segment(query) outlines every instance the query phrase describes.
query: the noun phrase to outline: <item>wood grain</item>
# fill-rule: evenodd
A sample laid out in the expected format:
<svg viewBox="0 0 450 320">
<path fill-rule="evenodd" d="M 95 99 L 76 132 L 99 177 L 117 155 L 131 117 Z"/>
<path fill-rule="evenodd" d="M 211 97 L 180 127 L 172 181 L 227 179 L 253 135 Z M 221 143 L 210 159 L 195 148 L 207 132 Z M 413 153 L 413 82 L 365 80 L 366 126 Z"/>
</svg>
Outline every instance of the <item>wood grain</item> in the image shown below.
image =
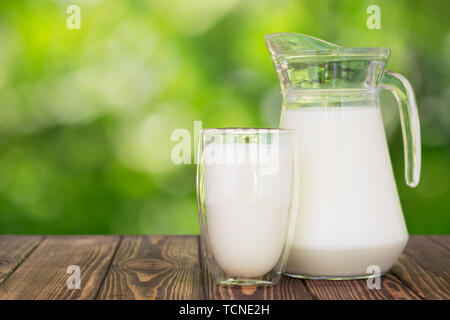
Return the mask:
<svg viewBox="0 0 450 320">
<path fill-rule="evenodd" d="M 389 272 L 382 278 L 380 290 L 369 290 L 366 280 L 334 281 L 303 280 L 284 277 L 277 286 L 265 286 L 229 287 L 215 284 L 206 267 L 206 263 L 199 253 L 199 236 L 91 236 L 0 236 L 0 299 L 202 299 L 397 299 L 450 299 L 450 236 L 411 236 L 405 251 Z M 81 267 L 81 290 L 68 290 L 66 283 L 70 275 L 66 273 L 67 266 L 72 264 Z"/>
<path fill-rule="evenodd" d="M 200 267 L 199 263 L 197 240 L 197 236 L 128 236 L 123 239 L 97 298 L 102 299 L 203 299 L 203 293 Z"/>
<path fill-rule="evenodd" d="M 421 298 L 411 290 L 392 274 L 389 272 L 381 277 L 380 289 L 369 289 L 366 279 L 356 280 L 305 280 L 306 286 L 315 299 L 324 300 L 383 300 L 417 300 Z"/>
<path fill-rule="evenodd" d="M 438 235 L 434 235 L 432 236 L 425 236 L 428 238 L 442 246 L 447 252 L 447 259 L 450 254 L 450 235 L 442 235 L 436 236 Z M 447 264 L 445 270 L 448 275 L 450 267 L 449 265 L 448 265 Z"/>
<path fill-rule="evenodd" d="M 424 299 L 450 299 L 450 278 L 449 274 L 450 262 L 450 236 L 431 237 L 427 236 L 411 236 L 406 249 L 398 261 L 391 270 L 404 283 Z"/>
<path fill-rule="evenodd" d="M 302 280 L 287 277 L 283 277 L 278 285 L 272 286 L 228 286 L 216 284 L 214 280 L 208 271 L 206 259 L 201 256 L 201 260 L 204 283 L 205 298 L 209 300 L 220 300 L 224 299 L 229 300 L 310 300 L 314 297 L 309 293 Z M 201 241 L 199 241 L 199 246 L 201 246 Z"/>
<path fill-rule="evenodd" d="M 104 277 L 119 241 L 119 237 L 113 236 L 50 236 L 45 238 L 33 252 L 7 279 L 0 287 L 0 299 L 93 299 L 97 293 Z M 66 282 L 71 274 L 67 274 L 66 270 L 69 265 L 79 265 L 81 272 L 81 289 L 68 289 Z"/>
<path fill-rule="evenodd" d="M 0 284 L 9 276 L 36 247 L 44 237 L 40 236 L 12 236 L 0 236 Z"/>
</svg>

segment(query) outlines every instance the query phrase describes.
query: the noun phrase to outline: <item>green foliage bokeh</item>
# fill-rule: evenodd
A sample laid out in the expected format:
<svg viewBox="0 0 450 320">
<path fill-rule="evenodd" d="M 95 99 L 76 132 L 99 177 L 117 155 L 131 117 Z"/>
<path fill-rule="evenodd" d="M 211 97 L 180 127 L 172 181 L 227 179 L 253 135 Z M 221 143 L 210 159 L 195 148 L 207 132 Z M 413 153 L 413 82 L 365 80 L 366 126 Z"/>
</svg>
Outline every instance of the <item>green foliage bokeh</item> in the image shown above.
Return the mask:
<svg viewBox="0 0 450 320">
<path fill-rule="evenodd" d="M 195 165 L 174 165 L 170 160 L 172 146 L 171 133 L 178 128 L 187 128 L 193 136 L 193 120 L 201 120 L 204 127 L 241 126 L 277 126 L 281 103 L 278 81 L 263 39 L 264 34 L 284 31 L 304 33 L 344 46 L 384 46 L 392 49 L 388 68 L 404 75 L 410 80 L 416 92 L 422 128 L 422 180 L 416 189 L 407 188 L 403 176 L 403 149 L 400 125 L 394 99 L 387 94 L 382 95 L 383 113 L 396 180 L 409 231 L 413 234 L 448 234 L 450 230 L 450 71 L 450 30 L 448 1 L 355 1 L 183 0 L 72 1 L 56 0 L 0 1 L 0 233 L 47 234 L 86 233 L 154 234 L 199 233 L 195 195 Z M 71 30 L 66 27 L 67 8 L 72 3 L 81 7 L 81 30 Z M 381 10 L 381 30 L 367 29 L 367 6 L 377 4 Z"/>
</svg>

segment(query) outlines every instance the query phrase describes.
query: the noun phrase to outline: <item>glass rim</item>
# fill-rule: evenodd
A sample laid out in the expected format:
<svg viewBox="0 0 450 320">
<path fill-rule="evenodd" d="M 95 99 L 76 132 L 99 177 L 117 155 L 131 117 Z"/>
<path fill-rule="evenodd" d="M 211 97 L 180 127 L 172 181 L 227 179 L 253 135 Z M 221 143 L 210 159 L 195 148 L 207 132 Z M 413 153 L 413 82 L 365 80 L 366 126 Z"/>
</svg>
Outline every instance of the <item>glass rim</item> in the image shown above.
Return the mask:
<svg viewBox="0 0 450 320">
<path fill-rule="evenodd" d="M 298 50 L 298 54 L 292 55 L 287 56 L 283 54 L 280 54 L 279 57 L 285 57 L 290 59 L 310 57 L 323 57 L 323 56 L 340 58 L 351 57 L 381 58 L 387 59 L 390 54 L 390 48 L 386 47 L 339 47 L 335 49 L 306 49 Z"/>
<path fill-rule="evenodd" d="M 356 59 L 360 58 L 365 59 L 388 59 L 390 54 L 390 48 L 386 47 L 374 47 L 370 46 L 362 47 L 352 47 L 338 46 L 332 43 L 305 34 L 285 32 L 281 32 L 277 33 L 273 33 L 265 34 L 264 37 L 272 56 L 278 59 L 295 60 L 299 58 L 310 58 L 321 59 L 328 58 L 338 60 L 352 58 Z M 328 45 L 328 47 L 322 47 L 314 48 L 314 44 L 310 47 L 296 48 L 296 41 L 298 37 L 305 38 L 307 42 L 313 40 Z M 278 50 L 271 49 L 272 45 L 272 41 L 275 47 L 280 45 L 277 40 L 281 41 L 281 46 L 283 47 L 289 39 L 283 38 L 286 36 L 290 36 L 294 37 L 294 43 L 287 43 L 294 48 L 291 49 L 283 48 L 282 52 L 278 52 Z"/>
<path fill-rule="evenodd" d="M 201 134 L 230 134 L 239 135 L 266 134 L 295 134 L 295 129 L 283 128 L 274 128 L 252 127 L 224 127 L 220 128 L 205 128 L 200 130 Z"/>
</svg>

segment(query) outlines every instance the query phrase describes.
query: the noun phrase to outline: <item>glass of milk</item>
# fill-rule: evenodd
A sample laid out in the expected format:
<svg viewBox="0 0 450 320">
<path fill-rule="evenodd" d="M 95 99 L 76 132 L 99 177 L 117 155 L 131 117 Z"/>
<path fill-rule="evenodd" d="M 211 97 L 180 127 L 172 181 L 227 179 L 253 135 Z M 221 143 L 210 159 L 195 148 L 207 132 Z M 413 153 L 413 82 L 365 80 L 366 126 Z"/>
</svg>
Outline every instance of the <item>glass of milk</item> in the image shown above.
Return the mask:
<svg viewBox="0 0 450 320">
<path fill-rule="evenodd" d="M 202 254 L 212 276 L 217 283 L 232 285 L 244 285 L 277 284 L 284 270 L 294 229 L 297 210 L 298 181 L 295 140 L 295 131 L 287 129 L 237 128 L 203 129 L 199 141 L 197 179 L 197 194 L 201 231 Z"/>
</svg>

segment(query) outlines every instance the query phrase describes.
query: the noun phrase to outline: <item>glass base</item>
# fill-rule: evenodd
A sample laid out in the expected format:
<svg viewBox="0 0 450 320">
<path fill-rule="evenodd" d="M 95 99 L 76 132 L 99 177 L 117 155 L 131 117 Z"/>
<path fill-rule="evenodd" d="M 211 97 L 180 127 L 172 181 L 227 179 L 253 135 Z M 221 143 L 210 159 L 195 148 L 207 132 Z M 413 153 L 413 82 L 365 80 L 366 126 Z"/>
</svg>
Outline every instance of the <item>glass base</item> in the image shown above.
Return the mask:
<svg viewBox="0 0 450 320">
<path fill-rule="evenodd" d="M 368 274 L 364 275 L 348 276 L 320 276 L 302 275 L 286 273 L 284 273 L 284 275 L 295 278 L 313 280 L 349 280 L 366 279 L 379 277 L 384 275 L 384 273 L 378 274 Z"/>
<path fill-rule="evenodd" d="M 215 282 L 220 285 L 243 286 L 251 286 L 270 285 L 275 285 L 279 282 L 277 280 L 276 282 L 270 281 L 261 280 L 249 279 L 237 279 L 229 278 L 229 279 L 218 281 Z"/>
</svg>

